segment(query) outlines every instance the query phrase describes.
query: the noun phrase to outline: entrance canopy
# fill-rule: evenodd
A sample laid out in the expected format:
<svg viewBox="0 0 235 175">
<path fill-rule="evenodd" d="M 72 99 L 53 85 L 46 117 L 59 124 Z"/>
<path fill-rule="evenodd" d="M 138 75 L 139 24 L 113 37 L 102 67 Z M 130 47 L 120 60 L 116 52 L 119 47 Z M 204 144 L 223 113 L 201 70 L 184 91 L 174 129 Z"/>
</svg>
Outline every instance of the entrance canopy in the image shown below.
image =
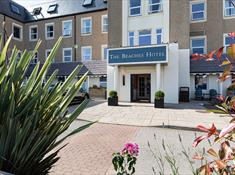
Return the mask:
<svg viewBox="0 0 235 175">
<path fill-rule="evenodd" d="M 136 64 L 140 64 L 167 63 L 168 61 L 168 49 L 167 45 L 155 45 L 153 46 L 131 47 L 123 48 L 119 48 L 109 49 L 108 54 L 108 64 L 111 65 L 119 65 Z"/>
</svg>

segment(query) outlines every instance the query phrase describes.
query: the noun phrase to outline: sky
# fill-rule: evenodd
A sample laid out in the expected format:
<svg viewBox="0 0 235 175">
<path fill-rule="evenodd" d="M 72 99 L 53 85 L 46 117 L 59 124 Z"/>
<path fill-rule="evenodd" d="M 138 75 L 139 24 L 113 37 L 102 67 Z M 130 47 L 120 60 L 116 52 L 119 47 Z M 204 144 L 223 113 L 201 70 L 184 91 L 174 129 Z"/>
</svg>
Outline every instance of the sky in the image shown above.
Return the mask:
<svg viewBox="0 0 235 175">
<path fill-rule="evenodd" d="M 43 3 L 44 2 L 51 2 L 56 0 L 40 0 L 40 2 L 39 2 L 36 0 L 14 0 L 14 1 L 23 5 L 24 6 L 28 6 L 28 2 L 30 2 L 31 5 L 33 2 L 33 5 L 39 5 Z"/>
</svg>

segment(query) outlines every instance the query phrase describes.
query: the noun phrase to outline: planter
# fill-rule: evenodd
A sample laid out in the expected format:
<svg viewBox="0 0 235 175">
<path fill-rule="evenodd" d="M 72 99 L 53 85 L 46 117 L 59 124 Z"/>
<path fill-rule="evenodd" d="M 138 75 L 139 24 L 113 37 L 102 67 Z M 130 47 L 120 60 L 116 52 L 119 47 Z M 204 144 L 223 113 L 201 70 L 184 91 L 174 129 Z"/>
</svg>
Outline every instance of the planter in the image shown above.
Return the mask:
<svg viewBox="0 0 235 175">
<path fill-rule="evenodd" d="M 154 103 L 154 107 L 157 108 L 164 108 L 164 98 L 160 98 L 162 99 L 155 99 Z"/>
<path fill-rule="evenodd" d="M 109 97 L 108 100 L 108 106 L 118 106 L 118 97 Z"/>
</svg>

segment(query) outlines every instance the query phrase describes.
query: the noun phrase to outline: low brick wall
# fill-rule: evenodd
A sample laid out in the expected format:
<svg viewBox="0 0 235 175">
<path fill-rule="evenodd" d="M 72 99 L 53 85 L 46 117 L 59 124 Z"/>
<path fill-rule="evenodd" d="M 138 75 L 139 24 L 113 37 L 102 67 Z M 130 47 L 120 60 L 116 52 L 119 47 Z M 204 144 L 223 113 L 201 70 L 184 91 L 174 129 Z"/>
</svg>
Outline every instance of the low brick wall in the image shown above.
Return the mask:
<svg viewBox="0 0 235 175">
<path fill-rule="evenodd" d="M 104 88 L 89 88 L 89 94 L 91 98 L 98 98 L 96 97 L 101 98 L 105 98 L 106 96 L 106 89 Z"/>
</svg>

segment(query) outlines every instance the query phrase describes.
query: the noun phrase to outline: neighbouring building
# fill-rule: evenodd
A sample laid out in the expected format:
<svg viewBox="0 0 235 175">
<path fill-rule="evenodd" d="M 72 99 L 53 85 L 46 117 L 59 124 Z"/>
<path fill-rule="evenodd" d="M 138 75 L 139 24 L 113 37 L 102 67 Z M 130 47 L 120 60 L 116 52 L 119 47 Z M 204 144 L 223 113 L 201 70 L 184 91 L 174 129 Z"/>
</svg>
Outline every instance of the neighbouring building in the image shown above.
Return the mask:
<svg viewBox="0 0 235 175">
<path fill-rule="evenodd" d="M 3 37 L 5 42 L 10 35 L 13 34 L 13 40 L 11 44 L 11 48 L 15 45 L 17 46 L 19 58 L 24 50 L 33 50 L 38 40 L 42 40 L 42 43 L 32 63 L 31 68 L 39 61 L 43 64 L 43 63 L 49 54 L 53 46 L 60 36 L 62 36 L 63 40 L 49 72 L 59 68 L 58 81 L 64 81 L 66 78 L 72 71 L 75 66 L 80 65 L 83 67 L 78 77 L 83 74 L 85 70 L 89 71 L 89 76 L 83 87 L 88 91 L 89 87 L 107 87 L 107 82 L 106 59 L 107 55 L 108 33 L 108 21 L 107 0 L 52 0 L 44 1 L 38 0 L 36 3 L 28 0 L 27 5 L 19 4 L 17 0 L 0 0 L 0 33 Z M 11 49 L 9 51 L 9 56 L 11 53 Z"/>
<path fill-rule="evenodd" d="M 120 101 L 145 101 L 154 102 L 154 95 L 157 90 L 163 90 L 165 93 L 165 101 L 168 103 L 179 103 L 179 91 L 180 87 L 189 87 L 190 91 L 190 97 L 194 99 L 195 88 L 199 87 L 203 89 L 203 93 L 208 93 L 210 89 L 214 89 L 219 93 L 225 95 L 227 87 L 231 84 L 231 78 L 223 83 L 217 81 L 219 75 L 224 70 L 213 62 L 197 61 L 190 60 L 190 55 L 194 53 L 206 53 L 223 46 L 228 46 L 231 41 L 227 34 L 231 32 L 235 31 L 235 10 L 233 3 L 235 4 L 235 0 L 118 0 L 109 0 L 108 7 L 109 24 L 108 41 L 109 50 L 108 59 L 108 67 L 107 71 L 108 77 L 108 91 L 113 90 L 117 90 Z"/>
</svg>

